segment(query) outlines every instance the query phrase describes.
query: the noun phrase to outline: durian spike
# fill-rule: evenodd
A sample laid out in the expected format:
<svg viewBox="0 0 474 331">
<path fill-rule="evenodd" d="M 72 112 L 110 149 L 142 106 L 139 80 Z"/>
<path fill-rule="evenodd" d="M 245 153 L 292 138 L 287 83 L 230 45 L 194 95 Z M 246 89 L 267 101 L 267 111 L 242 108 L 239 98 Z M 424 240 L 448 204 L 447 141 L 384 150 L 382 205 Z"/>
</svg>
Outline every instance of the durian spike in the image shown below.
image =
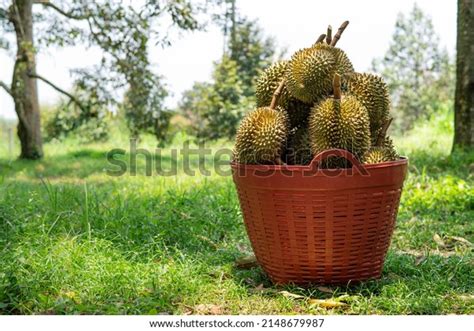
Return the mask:
<svg viewBox="0 0 474 331">
<path fill-rule="evenodd" d="M 332 46 L 336 46 L 336 45 L 342 34 L 348 25 L 349 23 L 349 21 L 346 21 L 342 23 L 338 30 L 336 34 L 332 39 L 331 43 L 329 44 Z"/>
<path fill-rule="evenodd" d="M 326 37 L 326 42 L 329 46 L 331 44 L 332 38 L 332 26 L 330 25 L 328 25 Z"/>
<path fill-rule="evenodd" d="M 341 100 L 342 96 L 341 85 L 341 77 L 339 74 L 335 74 L 333 81 L 333 91 L 334 99 L 339 100 Z"/>
<path fill-rule="evenodd" d="M 316 44 L 323 42 L 326 37 L 326 34 L 321 34 L 318 38 L 315 43 Z"/>
<path fill-rule="evenodd" d="M 375 146 L 382 146 L 383 143 L 386 136 L 387 131 L 393 120 L 393 119 L 391 116 L 384 124 L 377 138 Z"/>
<path fill-rule="evenodd" d="M 272 99 L 270 106 L 271 109 L 275 109 L 278 103 L 278 101 L 282 91 L 285 84 L 285 79 L 282 79 L 279 85 L 275 91 L 274 91 Z"/>
</svg>

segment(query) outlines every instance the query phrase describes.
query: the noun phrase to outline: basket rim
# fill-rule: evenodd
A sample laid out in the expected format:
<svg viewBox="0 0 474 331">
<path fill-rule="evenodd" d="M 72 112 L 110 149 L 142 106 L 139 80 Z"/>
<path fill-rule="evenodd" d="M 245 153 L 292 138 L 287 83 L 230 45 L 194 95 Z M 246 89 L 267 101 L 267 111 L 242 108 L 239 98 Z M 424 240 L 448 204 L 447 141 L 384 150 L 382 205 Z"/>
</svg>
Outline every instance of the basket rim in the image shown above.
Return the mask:
<svg viewBox="0 0 474 331">
<path fill-rule="evenodd" d="M 230 164 L 233 169 L 242 168 L 252 170 L 277 170 L 295 171 L 299 172 L 306 171 L 310 170 L 308 165 L 265 165 L 247 164 L 239 163 L 235 161 L 231 161 Z M 408 164 L 409 158 L 406 156 L 402 156 L 397 160 L 393 161 L 389 161 L 375 164 L 359 164 L 366 169 L 370 169 L 389 168 Z M 353 169 L 352 168 L 342 169 L 343 168 L 333 169 L 322 169 L 318 168 L 315 173 L 325 172 L 330 171 L 341 171 L 346 172 Z"/>
</svg>

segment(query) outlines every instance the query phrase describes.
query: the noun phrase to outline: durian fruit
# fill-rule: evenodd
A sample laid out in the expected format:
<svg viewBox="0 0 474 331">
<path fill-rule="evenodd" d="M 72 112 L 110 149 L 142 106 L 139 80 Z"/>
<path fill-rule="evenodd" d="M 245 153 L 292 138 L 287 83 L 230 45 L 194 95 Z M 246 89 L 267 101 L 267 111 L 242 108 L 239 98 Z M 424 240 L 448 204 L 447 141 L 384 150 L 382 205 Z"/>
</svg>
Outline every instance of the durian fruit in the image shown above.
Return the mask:
<svg viewBox="0 0 474 331">
<path fill-rule="evenodd" d="M 288 67 L 288 61 L 281 61 L 273 64 L 262 73 L 256 83 L 256 101 L 257 107 L 264 107 L 270 105 L 272 100 L 274 91 L 276 90 L 283 79 L 285 79 L 285 74 Z M 290 122 L 290 127 L 294 127 L 304 125 L 307 121 L 311 105 L 304 103 L 290 95 L 285 83 L 283 86 L 280 94 L 278 103 L 280 107 L 287 111 Z"/>
<path fill-rule="evenodd" d="M 340 76 L 336 74 L 334 80 L 334 98 L 328 98 L 317 104 L 312 108 L 309 121 L 309 130 L 312 154 L 315 155 L 327 149 L 336 148 L 345 149 L 349 151 L 359 158 L 367 152 L 371 145 L 370 136 L 370 126 L 368 112 L 361 102 L 353 96 L 349 95 L 345 96 L 341 94 Z"/>
<path fill-rule="evenodd" d="M 379 131 L 389 116 L 390 102 L 388 87 L 381 77 L 373 74 L 365 73 L 354 73 L 347 78 L 347 85 L 348 93 L 356 97 L 367 109 L 369 113 L 370 123 L 370 128 L 372 137 L 376 137 L 378 135 Z"/>
<path fill-rule="evenodd" d="M 311 104 L 317 102 L 322 98 L 326 96 L 331 92 L 332 86 L 332 79 L 335 73 L 336 67 L 336 60 L 333 54 L 328 50 L 309 47 L 298 51 L 294 54 L 289 62 L 286 76 L 287 80 L 287 87 L 291 95 L 303 102 Z"/>
<path fill-rule="evenodd" d="M 288 67 L 288 61 L 280 61 L 273 64 L 265 70 L 263 72 L 258 79 L 256 83 L 256 101 L 257 107 L 262 107 L 269 106 L 271 102 L 274 93 L 285 76 L 286 71 Z M 291 96 L 286 87 L 284 86 L 281 92 L 279 99 L 279 106 L 286 108 Z"/>
<path fill-rule="evenodd" d="M 302 127 L 295 128 L 294 132 L 289 136 L 286 152 L 286 159 L 288 164 L 297 165 L 308 165 L 312 161 L 313 155 L 311 151 L 311 148 L 309 136 L 309 128 L 306 126 L 300 126 Z"/>
<path fill-rule="evenodd" d="M 234 161 L 246 164 L 281 164 L 281 156 L 288 134 L 288 117 L 286 112 L 282 109 L 275 109 L 284 84 L 283 80 L 275 91 L 269 107 L 260 107 L 246 115 L 240 125 L 236 137 L 236 144 L 234 150 Z"/>
<path fill-rule="evenodd" d="M 344 80 L 344 77 L 348 76 L 354 72 L 354 68 L 346 53 L 342 49 L 323 43 L 317 43 L 313 45 L 313 49 L 321 50 L 325 50 L 331 53 L 335 59 L 335 73 L 339 74 Z"/>
<path fill-rule="evenodd" d="M 373 146 L 364 154 L 362 158 L 362 162 L 366 164 L 373 164 L 391 161 L 399 160 L 399 156 L 394 147 L 391 139 L 387 137 L 384 141 L 382 146 Z"/>
</svg>

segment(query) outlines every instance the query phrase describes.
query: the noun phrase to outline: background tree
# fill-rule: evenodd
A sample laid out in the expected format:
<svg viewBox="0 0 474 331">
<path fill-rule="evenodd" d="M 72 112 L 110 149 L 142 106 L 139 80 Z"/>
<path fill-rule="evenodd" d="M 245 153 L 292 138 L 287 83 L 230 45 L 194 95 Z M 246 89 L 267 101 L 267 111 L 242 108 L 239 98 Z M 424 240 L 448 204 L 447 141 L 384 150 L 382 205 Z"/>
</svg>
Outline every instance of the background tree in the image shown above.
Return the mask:
<svg viewBox="0 0 474 331">
<path fill-rule="evenodd" d="M 276 56 L 276 45 L 273 38 L 266 37 L 257 23 L 239 15 L 235 6 L 235 0 L 224 0 L 224 13 L 214 18 L 223 31 L 225 43 L 223 58 L 219 61 L 215 62 L 211 82 L 207 83 L 198 82 L 189 90 L 184 92 L 182 100 L 178 107 L 179 111 L 190 120 L 191 133 L 197 136 L 199 140 L 208 139 L 217 139 L 223 137 L 231 138 L 235 135 L 238 124 L 245 112 L 253 107 L 255 88 L 255 82 L 261 71 L 270 65 Z"/>
<path fill-rule="evenodd" d="M 87 111 L 88 105 L 36 72 L 36 54 L 42 47 L 75 45 L 81 43 L 91 46 L 99 46 L 104 52 L 98 72 L 110 71 L 117 74 L 109 83 L 116 88 L 141 89 L 143 85 L 133 85 L 132 78 L 141 73 L 133 68 L 141 65 L 144 72 L 149 73 L 149 64 L 146 59 L 146 48 L 149 41 L 165 46 L 171 44 L 167 34 L 154 28 L 160 26 L 159 21 L 171 22 L 174 27 L 183 30 L 193 30 L 201 27 L 195 16 L 206 9 L 202 4 L 185 0 L 146 0 L 141 7 L 124 4 L 120 1 L 93 1 L 73 0 L 54 3 L 48 0 L 3 0 L 0 4 L 0 20 L 2 33 L 12 33 L 16 46 L 16 53 L 13 77 L 11 83 L 0 82 L 0 86 L 13 98 L 19 121 L 17 130 L 21 145 L 21 158 L 36 159 L 43 156 L 37 81 L 39 79 L 67 97 L 82 110 Z M 2 35 L 0 43 L 3 48 L 11 43 Z M 78 71 L 78 81 L 90 78 L 92 74 L 82 77 Z M 106 84 L 105 79 L 110 75 L 102 76 L 101 84 Z M 150 93 L 154 90 L 147 86 L 144 93 Z M 89 82 L 83 86 L 94 87 Z"/>
<path fill-rule="evenodd" d="M 195 135 L 199 140 L 226 138 L 231 138 L 235 135 L 237 126 L 245 111 L 247 111 L 251 106 L 253 99 L 244 95 L 244 84 L 239 76 L 237 63 L 229 58 L 228 56 L 224 56 L 221 61 L 215 63 L 211 83 L 196 82 L 190 90 L 184 92 L 179 107 L 184 116 L 190 120 L 190 126 L 191 134 Z"/>
<path fill-rule="evenodd" d="M 439 49 L 439 36 L 435 33 L 431 19 L 415 4 L 409 15 L 399 14 L 396 22 L 394 34 L 388 50 L 383 58 L 374 60 L 373 69 L 385 78 L 391 91 L 394 111 L 395 122 L 394 126 L 400 129 L 408 129 L 416 119 L 432 114 L 442 104 L 451 100 L 454 92 L 454 66 L 446 50 Z"/>
<path fill-rule="evenodd" d="M 474 146 L 474 48 L 474 0 L 458 0 L 457 37 L 457 53 L 455 105 L 455 131 L 453 149 L 462 148 L 468 148 L 472 149 Z"/>
</svg>

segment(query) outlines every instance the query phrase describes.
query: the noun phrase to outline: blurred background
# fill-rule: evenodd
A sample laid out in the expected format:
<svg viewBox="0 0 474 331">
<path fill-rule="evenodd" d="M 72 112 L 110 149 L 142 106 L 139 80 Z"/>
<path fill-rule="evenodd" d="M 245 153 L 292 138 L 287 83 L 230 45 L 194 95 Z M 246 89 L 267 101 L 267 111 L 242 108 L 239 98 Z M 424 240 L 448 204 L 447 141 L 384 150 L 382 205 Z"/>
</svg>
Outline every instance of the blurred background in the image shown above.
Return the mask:
<svg viewBox="0 0 474 331">
<path fill-rule="evenodd" d="M 80 1 L 63 2 L 61 9 L 47 1 L 39 1 L 32 9 L 36 71 L 43 79 L 37 79 L 42 139 L 47 142 L 73 136 L 84 142 L 105 141 L 118 134 L 134 137 L 155 137 L 157 145 L 164 146 L 170 143 L 178 133 L 200 140 L 232 139 L 242 116 L 254 107 L 254 86 L 259 73 L 276 60 L 289 58 L 293 52 L 312 43 L 331 23 L 335 30 L 346 18 L 351 22 L 339 44 L 347 53 L 358 72 L 373 72 L 381 74 L 390 86 L 393 102 L 392 115 L 395 119 L 391 129 L 393 134 L 399 134 L 422 122 L 441 117 L 447 121 L 446 126 L 452 125 L 455 78 L 456 1 L 403 0 L 385 3 L 377 1 L 338 1 L 337 5 L 329 6 L 317 1 L 295 0 L 290 7 L 286 2 L 238 0 L 200 1 L 126 1 L 85 5 Z M 0 58 L 0 81 L 11 87 L 17 42 L 14 26 L 6 15 L 11 1 L 2 0 L 3 12 Z M 18 119 L 13 99 L 5 89 L 0 89 L 0 116 L 3 150 L 17 157 L 20 144 L 16 132 Z"/>
</svg>

